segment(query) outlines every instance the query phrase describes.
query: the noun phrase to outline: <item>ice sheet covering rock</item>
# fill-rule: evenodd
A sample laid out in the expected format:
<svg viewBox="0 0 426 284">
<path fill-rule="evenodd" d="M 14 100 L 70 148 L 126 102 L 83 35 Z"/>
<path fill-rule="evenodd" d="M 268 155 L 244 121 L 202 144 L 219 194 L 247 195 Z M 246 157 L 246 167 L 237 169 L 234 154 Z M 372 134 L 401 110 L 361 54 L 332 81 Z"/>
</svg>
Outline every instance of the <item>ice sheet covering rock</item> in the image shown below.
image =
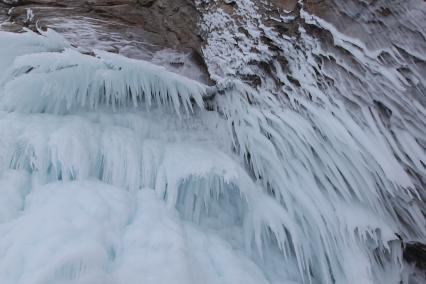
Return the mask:
<svg viewBox="0 0 426 284">
<path fill-rule="evenodd" d="M 362 212 L 376 216 L 390 226 L 396 225 L 399 229 L 390 229 L 404 240 L 419 239 L 425 240 L 425 131 L 426 127 L 425 106 L 425 21 L 426 7 L 422 1 L 241 1 L 226 5 L 221 1 L 197 1 L 202 15 L 202 33 L 207 43 L 203 51 L 212 78 L 229 89 L 230 95 L 216 98 L 216 109 L 226 115 L 234 149 L 263 188 L 280 202 L 299 224 L 303 237 L 294 232 L 288 234 L 298 241 L 303 240 L 292 253 L 293 258 L 300 260 L 299 268 L 303 282 L 335 283 L 398 283 L 404 265 L 386 255 L 378 256 L 377 249 L 365 249 L 371 242 L 357 241 L 344 246 L 350 235 L 337 237 L 335 231 L 359 232 L 356 226 L 371 218 L 358 218 Z M 388 242 L 380 237 L 379 243 L 383 245 Z M 344 216 L 348 219 L 342 222 L 336 220 Z"/>
<path fill-rule="evenodd" d="M 214 1 L 199 1 L 206 41 L 204 52 L 209 69 L 219 91 L 206 106 L 201 102 L 207 88 L 200 83 L 175 75 L 144 62 L 102 52 L 95 56 L 81 55 L 51 30 L 45 35 L 0 33 L 0 38 L 16 43 L 14 49 L 0 39 L 1 54 L 8 54 L 1 72 L 0 105 L 0 205 L 0 278 L 5 283 L 342 283 L 397 283 L 410 281 L 402 259 L 402 250 L 399 238 L 425 240 L 423 185 L 425 175 L 424 128 L 424 102 L 421 97 L 424 86 L 415 65 L 407 64 L 404 73 L 380 61 L 372 51 L 299 5 L 296 16 L 289 14 L 283 21 L 303 20 L 295 36 L 277 33 L 275 29 L 261 24 L 263 17 L 257 2 L 237 0 L 230 3 L 237 17 L 232 16 Z M 323 45 L 308 28 L 316 27 L 329 31 L 335 44 Z M 349 54 L 357 63 L 352 66 L 339 57 Z M 398 63 L 406 61 L 393 50 L 390 56 Z M 326 68 L 337 62 L 342 69 Z M 262 62 L 275 69 L 269 73 Z M 286 53 L 287 64 L 279 58 Z M 159 95 L 150 105 L 147 100 Z M 326 84 L 331 77 L 335 84 Z M 400 96 L 405 92 L 410 100 Z"/>
</svg>

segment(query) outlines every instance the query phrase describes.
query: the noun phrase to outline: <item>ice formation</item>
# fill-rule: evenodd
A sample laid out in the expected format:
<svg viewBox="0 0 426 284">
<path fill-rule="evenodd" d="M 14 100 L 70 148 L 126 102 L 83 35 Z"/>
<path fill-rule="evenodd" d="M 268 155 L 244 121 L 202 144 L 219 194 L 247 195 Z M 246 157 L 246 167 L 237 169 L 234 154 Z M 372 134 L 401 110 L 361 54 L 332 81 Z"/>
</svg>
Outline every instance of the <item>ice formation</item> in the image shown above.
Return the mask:
<svg viewBox="0 0 426 284">
<path fill-rule="evenodd" d="M 360 65 L 352 66 L 341 65 L 342 70 L 319 68 L 315 57 L 338 57 L 300 28 L 302 48 L 294 48 L 294 39 L 279 36 L 274 30 L 258 24 L 259 17 L 254 2 L 237 0 L 234 6 L 248 32 L 240 32 L 237 21 L 218 8 L 204 13 L 202 28 L 208 36 L 204 52 L 210 72 L 218 86 L 212 88 L 147 62 L 100 51 L 83 55 L 52 30 L 38 34 L 28 31 L 22 34 L 0 33 L 0 284 L 124 283 L 221 283 L 395 283 L 406 282 L 400 238 L 424 241 L 426 234 L 422 185 L 426 174 L 425 133 L 426 111 L 421 96 L 424 83 L 416 70 L 410 70 L 410 81 L 395 69 L 379 62 L 378 55 L 359 42 L 340 33 L 331 25 L 301 9 L 301 19 L 331 32 L 336 45 L 352 54 Z M 277 63 L 274 74 L 283 87 L 277 88 L 273 80 L 249 62 L 270 62 L 273 56 L 260 37 L 266 37 L 287 54 L 291 79 Z M 239 78 L 259 74 L 263 87 L 254 88 Z M 384 98 L 390 117 L 373 106 L 378 97 Z M 346 73 L 356 77 L 373 76 L 377 79 L 362 83 L 345 77 Z M 324 87 L 327 78 L 340 78 L 341 85 Z M 417 88 L 413 93 L 413 99 L 399 97 L 402 91 Z M 215 2 L 199 1 L 199 10 Z M 404 61 L 395 51 L 387 51 L 397 60 Z M 297 79 L 301 88 L 293 87 Z"/>
</svg>

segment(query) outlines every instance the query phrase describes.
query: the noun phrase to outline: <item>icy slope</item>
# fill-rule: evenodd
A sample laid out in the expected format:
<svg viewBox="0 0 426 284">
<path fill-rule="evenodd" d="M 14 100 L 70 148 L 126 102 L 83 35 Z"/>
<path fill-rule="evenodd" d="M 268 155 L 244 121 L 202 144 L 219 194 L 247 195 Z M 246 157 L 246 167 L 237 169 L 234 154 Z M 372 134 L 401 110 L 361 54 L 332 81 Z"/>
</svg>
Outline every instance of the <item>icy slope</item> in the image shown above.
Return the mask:
<svg viewBox="0 0 426 284">
<path fill-rule="evenodd" d="M 290 34 L 269 25 L 272 8 L 266 2 L 236 0 L 227 6 L 220 1 L 199 1 L 197 6 L 203 15 L 202 28 L 206 42 L 204 55 L 216 88 L 211 88 L 148 63 L 97 51 L 93 56 L 80 54 L 53 31 L 41 35 L 0 33 L 1 70 L 0 75 L 0 215 L 0 283 L 297 283 L 413 283 L 412 270 L 402 261 L 401 239 L 425 241 L 424 195 L 425 165 L 425 107 L 421 64 L 414 64 L 395 50 L 387 50 L 388 64 L 360 41 L 337 30 L 333 25 L 311 13 L 303 0 L 291 12 L 279 11 L 278 21 L 293 27 Z"/>
</svg>

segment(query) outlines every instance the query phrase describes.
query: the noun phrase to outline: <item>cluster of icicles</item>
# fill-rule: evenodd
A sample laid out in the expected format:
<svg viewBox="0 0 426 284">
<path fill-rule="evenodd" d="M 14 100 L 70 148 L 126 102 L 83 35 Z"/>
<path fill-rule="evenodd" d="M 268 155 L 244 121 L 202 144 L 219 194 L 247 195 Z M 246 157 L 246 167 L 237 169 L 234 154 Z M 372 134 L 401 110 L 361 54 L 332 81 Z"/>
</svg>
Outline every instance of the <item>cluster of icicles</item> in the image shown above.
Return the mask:
<svg viewBox="0 0 426 284">
<path fill-rule="evenodd" d="M 363 129 L 343 110 L 333 114 L 313 104 L 309 110 L 317 119 L 315 128 L 297 112 L 281 107 L 280 102 L 237 81 L 228 81 L 218 84 L 216 97 L 211 96 L 211 88 L 148 63 L 103 52 L 95 52 L 95 56 L 80 54 L 55 32 L 49 31 L 40 35 L 30 32 L 20 34 L 0 33 L 0 280 L 4 284 L 117 283 L 254 283 L 399 283 L 402 273 L 401 245 L 396 235 L 405 233 L 420 237 L 425 236 L 424 217 L 409 177 L 394 158 L 378 145 L 373 147 L 374 134 Z M 206 111 L 203 100 L 207 97 L 212 111 Z"/>
</svg>

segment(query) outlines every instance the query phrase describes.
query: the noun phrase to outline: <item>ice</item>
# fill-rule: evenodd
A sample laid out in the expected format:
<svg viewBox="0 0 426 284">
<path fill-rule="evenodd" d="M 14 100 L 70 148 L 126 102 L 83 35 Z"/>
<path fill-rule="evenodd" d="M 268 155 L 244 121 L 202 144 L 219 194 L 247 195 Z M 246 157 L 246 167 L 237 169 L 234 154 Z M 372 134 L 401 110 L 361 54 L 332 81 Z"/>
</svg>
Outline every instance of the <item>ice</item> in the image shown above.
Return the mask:
<svg viewBox="0 0 426 284">
<path fill-rule="evenodd" d="M 248 28 L 248 35 L 238 32 L 238 24 L 221 9 L 204 15 L 203 29 L 211 32 L 205 51 L 208 67 L 217 85 L 213 88 L 145 61 L 132 59 L 102 51 L 95 51 L 90 55 L 81 53 L 52 30 L 38 34 L 27 31 L 21 35 L 0 32 L 0 282 L 5 284 L 126 283 L 257 283 L 400 283 L 403 268 L 401 244 L 397 236 L 424 239 L 426 231 L 419 183 L 411 172 L 424 176 L 425 151 L 422 146 L 423 104 L 405 99 L 388 101 L 397 122 L 390 127 L 380 111 L 345 90 L 348 86 L 341 86 L 342 97 L 318 88 L 313 54 L 328 55 L 303 29 L 300 35 L 307 53 L 294 48 L 290 39 L 280 37 L 272 30 L 256 24 L 259 17 L 253 1 L 236 1 L 235 8 Z M 262 87 L 254 88 L 238 79 L 238 75 L 256 73 L 256 69 L 248 64 L 252 60 L 265 61 L 271 56 L 266 45 L 258 39 L 266 35 L 288 52 L 290 71 L 299 82 L 300 89 L 294 88 L 284 71 L 277 67 L 276 78 L 285 85 L 286 100 L 274 93 L 270 78 L 261 72 Z M 352 51 L 355 57 L 380 75 L 380 87 L 394 80 L 394 90 L 402 90 L 408 87 L 402 78 L 374 61 L 375 54 L 353 38 L 346 38 L 331 26 L 301 11 L 305 20 L 333 32 L 337 44 Z M 357 101 L 359 106 L 351 110 L 340 98 L 345 96 Z M 353 67 L 342 64 L 342 68 L 359 75 Z M 212 111 L 205 110 L 204 101 L 208 99 Z M 407 119 L 417 113 L 420 123 Z M 369 83 L 368 88 L 377 88 L 376 83 Z M 373 93 L 365 99 L 374 101 Z M 400 113 L 396 105 L 405 107 Z M 260 55 L 252 50 L 264 51 Z"/>
<path fill-rule="evenodd" d="M 402 277 L 398 273 L 404 265 L 401 260 L 401 251 L 395 234 L 404 235 L 403 239 L 425 238 L 423 190 L 425 152 L 424 133 L 419 132 L 425 124 L 422 75 L 409 82 L 394 65 L 385 64 L 378 58 L 384 52 L 389 52 L 401 64 L 408 67 L 413 74 L 417 74 L 416 66 L 403 62 L 395 51 L 369 47 L 362 40 L 340 32 L 336 26 L 304 11 L 304 1 L 299 1 L 302 23 L 296 37 L 284 36 L 273 29 L 263 25 L 260 4 L 255 1 L 235 1 L 234 12 L 240 16 L 237 20 L 228 14 L 214 1 L 199 6 L 204 15 L 202 28 L 209 43 L 203 48 L 212 77 L 223 87 L 225 95 L 215 97 L 216 110 L 224 115 L 224 123 L 207 123 L 215 131 L 227 128 L 232 147 L 251 175 L 263 189 L 280 202 L 285 211 L 277 221 L 270 215 L 263 219 L 284 224 L 286 238 L 280 235 L 279 228 L 273 226 L 271 231 L 286 244 L 291 243 L 289 257 L 298 267 L 302 282 L 327 283 L 398 283 Z M 321 36 L 329 36 L 332 44 L 307 32 L 304 23 L 326 32 Z M 261 84 L 252 89 L 240 81 L 251 76 L 256 77 Z M 295 223 L 295 227 L 283 222 L 286 215 Z M 280 240 L 272 239 L 268 246 L 280 245 Z M 265 52 L 265 43 L 269 41 L 272 47 Z M 277 62 L 280 57 L 285 63 Z M 272 209 L 262 213 L 269 214 Z"/>
<path fill-rule="evenodd" d="M 4 94 L 0 98 L 3 109 L 9 111 L 64 113 L 83 107 L 90 109 L 95 109 L 103 105 L 110 106 L 114 109 L 131 105 L 136 107 L 143 102 L 148 108 L 153 104 L 169 106 L 179 113 L 182 108 L 186 114 L 192 111 L 192 100 L 196 102 L 199 107 L 203 106 L 202 96 L 206 93 L 207 87 L 197 82 L 167 71 L 165 69 L 143 61 L 128 59 L 124 57 L 103 52 L 97 50 L 96 57 L 85 55 L 70 49 L 66 49 L 62 52 L 51 53 L 47 52 L 24 55 L 16 58 L 11 69 L 3 81 Z"/>
<path fill-rule="evenodd" d="M 243 251 L 236 251 L 225 241 L 219 237 L 195 227 L 189 223 L 182 221 L 177 212 L 172 211 L 155 195 L 153 190 L 145 189 L 138 193 L 138 209 L 131 224 L 126 231 L 124 235 L 123 249 L 122 256 L 117 257 L 117 268 L 114 273 L 122 282 L 117 283 L 199 283 L 200 281 L 211 284 L 216 283 L 235 283 L 241 281 L 245 283 L 269 283 L 257 265 L 245 257 Z"/>
<path fill-rule="evenodd" d="M 0 37 L 3 39 L 0 43 L 0 47 L 2 51 L 0 63 L 0 75 L 3 75 L 5 71 L 9 68 L 16 57 L 22 55 L 39 52 L 54 51 L 60 51 L 69 46 L 68 42 L 64 40 L 62 36 L 50 30 L 45 31 L 47 32 L 41 32 L 42 36 L 30 31 L 22 34 L 18 34 L 0 31 Z"/>
<path fill-rule="evenodd" d="M 1 192 L 0 197 L 0 224 L 5 223 L 12 220 L 17 217 L 18 217 L 24 205 L 25 198 L 28 193 L 29 185 L 29 176 L 25 171 L 21 171 L 7 170 L 8 171 L 3 171 L 0 177 L 0 188 Z"/>
<path fill-rule="evenodd" d="M 130 218 L 132 210 L 132 199 L 126 192 L 95 181 L 88 181 L 77 183 L 53 183 L 46 186 L 34 188 L 26 198 L 25 209 L 21 217 L 1 227 L 0 250 L 2 257 L 0 261 L 0 277 L 3 283 L 111 283 L 106 272 L 111 261 L 114 257 L 114 251 L 119 244 L 119 233 L 123 231 Z"/>
</svg>

